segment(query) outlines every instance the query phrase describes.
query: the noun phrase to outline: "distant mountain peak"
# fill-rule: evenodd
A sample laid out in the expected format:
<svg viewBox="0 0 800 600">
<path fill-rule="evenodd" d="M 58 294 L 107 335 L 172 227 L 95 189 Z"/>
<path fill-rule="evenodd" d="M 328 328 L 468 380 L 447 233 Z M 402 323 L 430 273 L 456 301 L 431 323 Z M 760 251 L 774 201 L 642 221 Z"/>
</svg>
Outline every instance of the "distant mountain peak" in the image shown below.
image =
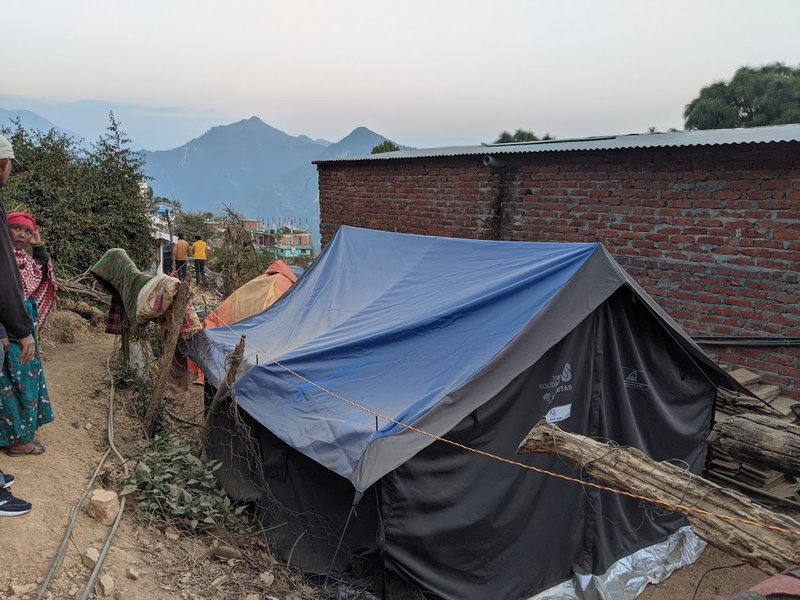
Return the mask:
<svg viewBox="0 0 800 600">
<path fill-rule="evenodd" d="M 356 137 L 373 136 L 381 137 L 381 139 L 386 139 L 381 136 L 368 128 L 364 126 L 359 126 L 352 130 L 342 141 L 347 139 Z"/>
<path fill-rule="evenodd" d="M 255 116 L 229 124 L 215 127 L 183 146 L 169 151 L 145 152 L 145 173 L 154 178 L 151 185 L 156 195 L 180 199 L 186 210 L 216 212 L 224 204 L 230 205 L 249 218 L 264 219 L 285 216 L 307 219 L 315 231 L 319 221 L 319 208 L 317 198 L 317 169 L 312 162 L 318 159 L 341 158 L 366 155 L 386 138 L 362 125 L 334 144 L 312 139 L 304 135 L 292 136 L 270 126 Z"/>
</svg>

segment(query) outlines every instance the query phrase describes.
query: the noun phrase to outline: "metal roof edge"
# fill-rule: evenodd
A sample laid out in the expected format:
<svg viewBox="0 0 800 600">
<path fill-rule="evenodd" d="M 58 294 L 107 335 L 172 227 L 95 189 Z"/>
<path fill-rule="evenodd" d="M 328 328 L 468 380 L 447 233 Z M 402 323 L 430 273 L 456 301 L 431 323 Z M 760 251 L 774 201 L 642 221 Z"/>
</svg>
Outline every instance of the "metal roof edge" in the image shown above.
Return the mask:
<svg viewBox="0 0 800 600">
<path fill-rule="evenodd" d="M 544 140 L 501 144 L 483 143 L 479 145 L 440 147 L 406 150 L 370 155 L 313 160 L 314 165 L 344 162 L 362 162 L 378 160 L 393 160 L 501 154 L 524 154 L 540 152 L 568 152 L 687 147 L 726 145 L 766 144 L 771 143 L 800 142 L 800 124 L 786 124 L 760 127 L 706 130 L 688 130 L 672 132 L 641 133 L 573 138 L 562 140 Z"/>
</svg>

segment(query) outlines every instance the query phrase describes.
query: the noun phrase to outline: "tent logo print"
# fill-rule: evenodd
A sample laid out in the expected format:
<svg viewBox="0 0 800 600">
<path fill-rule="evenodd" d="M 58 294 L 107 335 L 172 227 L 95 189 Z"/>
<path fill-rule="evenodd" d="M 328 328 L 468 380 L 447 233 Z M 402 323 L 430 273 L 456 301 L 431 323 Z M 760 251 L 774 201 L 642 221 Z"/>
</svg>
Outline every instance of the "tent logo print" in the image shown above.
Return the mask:
<svg viewBox="0 0 800 600">
<path fill-rule="evenodd" d="M 560 373 L 552 376 L 550 382 L 539 384 L 540 391 L 545 391 L 542 399 L 547 405 L 551 405 L 559 392 L 566 391 L 571 391 L 573 387 L 570 382 L 572 378 L 571 365 L 567 362 Z"/>
<path fill-rule="evenodd" d="M 625 387 L 633 389 L 644 390 L 648 390 L 649 388 L 644 371 L 626 367 L 622 367 Z"/>
</svg>

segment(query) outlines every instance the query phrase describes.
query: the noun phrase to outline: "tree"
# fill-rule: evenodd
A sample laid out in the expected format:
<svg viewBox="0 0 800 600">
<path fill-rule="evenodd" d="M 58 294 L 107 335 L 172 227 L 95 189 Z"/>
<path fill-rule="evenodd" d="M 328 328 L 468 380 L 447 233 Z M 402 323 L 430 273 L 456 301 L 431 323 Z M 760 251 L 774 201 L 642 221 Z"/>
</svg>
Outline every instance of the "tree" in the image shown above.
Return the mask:
<svg viewBox="0 0 800 600">
<path fill-rule="evenodd" d="M 14 130 L 2 129 L 11 139 L 20 165 L 15 166 L 15 173 L 2 190 L 3 201 L 10 210 L 24 210 L 34 214 L 54 258 L 56 272 L 63 275 L 72 275 L 84 272 L 110 247 L 123 247 L 140 267 L 148 267 L 154 252 L 148 216 L 151 201 L 139 184 L 145 180 L 141 158 L 129 149 L 128 140 L 111 114 L 108 130 L 89 152 L 80 149 L 71 137 L 53 130 L 46 133 L 25 131 L 19 122 Z"/>
<path fill-rule="evenodd" d="M 149 267 L 154 251 L 151 227 L 146 215 L 152 212 L 151 200 L 142 186 L 148 178 L 143 174 L 144 160 L 140 154 L 130 149 L 130 142 L 113 113 L 109 111 L 109 123 L 105 132 L 93 146 L 93 150 L 89 152 L 86 164 L 88 168 L 85 176 L 92 187 L 94 225 L 92 235 L 96 235 L 99 243 L 105 243 L 107 248 L 116 247 L 125 248 L 132 260 L 141 267 Z"/>
<path fill-rule="evenodd" d="M 543 141 L 556 139 L 547 132 L 541 139 L 532 131 L 521 129 L 517 129 L 514 134 L 504 130 L 493 143 L 513 143 L 533 141 Z"/>
<path fill-rule="evenodd" d="M 399 145 L 394 142 L 390 140 L 384 140 L 383 142 L 373 147 L 370 154 L 376 154 L 390 152 L 399 151 L 400 149 Z"/>
<path fill-rule="evenodd" d="M 212 227 L 209 223 L 213 218 L 212 212 L 195 212 L 188 211 L 176 213 L 172 229 L 174 233 L 182 233 L 190 243 L 196 235 L 200 235 L 204 240 L 209 240 L 212 236 L 214 232 Z"/>
<path fill-rule="evenodd" d="M 800 123 L 800 67 L 793 68 L 781 63 L 773 63 L 760 68 L 742 67 L 737 70 L 729 83 L 722 81 L 716 82 L 702 89 L 697 97 L 684 110 L 685 129 L 706 129 L 748 127 L 794 123 Z"/>
<path fill-rule="evenodd" d="M 270 257 L 258 253 L 250 233 L 244 227 L 244 217 L 229 206 L 225 206 L 224 213 L 221 218 L 221 224 L 223 228 L 223 243 L 215 249 L 211 262 L 214 270 L 222 274 L 223 278 L 222 294 L 226 297 L 243 284 L 257 276 L 264 273 L 270 262 Z"/>
</svg>

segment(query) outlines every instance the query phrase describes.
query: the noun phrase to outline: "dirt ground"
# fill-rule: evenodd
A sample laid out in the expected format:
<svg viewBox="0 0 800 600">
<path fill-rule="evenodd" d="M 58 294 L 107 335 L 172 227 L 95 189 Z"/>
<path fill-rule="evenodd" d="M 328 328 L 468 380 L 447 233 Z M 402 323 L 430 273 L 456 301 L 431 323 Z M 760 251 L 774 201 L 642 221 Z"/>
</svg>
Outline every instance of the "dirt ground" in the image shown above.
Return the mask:
<svg viewBox="0 0 800 600">
<path fill-rule="evenodd" d="M 39 432 L 47 450 L 42 456 L 10 457 L 0 452 L 0 469 L 18 477 L 13 492 L 33 503 L 33 511 L 22 517 L 1 519 L 0 526 L 3 542 L 0 546 L 0 598 L 34 598 L 51 565 L 72 511 L 107 446 L 106 430 L 109 384 L 105 361 L 115 351 L 116 337 L 95 331 L 72 344 L 45 345 L 45 370 L 56 419 Z M 242 560 L 222 560 L 208 555 L 209 548 L 221 540 L 186 536 L 145 526 L 127 509 L 103 570 L 113 578 L 116 592 L 112 597 L 137 600 L 224 598 L 298 600 L 317 597 L 313 590 L 298 580 L 280 589 L 269 589 L 257 584 L 258 575 L 271 574 L 269 565 L 274 563 L 267 551 L 256 544 Z M 81 563 L 81 553 L 91 546 L 100 550 L 110 528 L 97 522 L 81 511 L 64 558 L 50 586 L 51 598 L 81 598 L 90 570 Z M 740 563 L 736 558 L 708 548 L 697 563 L 676 573 L 660 586 L 649 586 L 642 596 L 643 600 L 691 599 L 703 575 L 711 568 Z M 743 590 L 766 578 L 761 572 L 748 566 L 709 572 L 698 591 L 698 600 L 712 593 L 728 595 Z M 122 407 L 117 405 L 116 440 L 124 454 L 135 449 L 141 433 Z M 131 566 L 140 573 L 136 581 L 125 575 Z M 200 394 L 198 386 L 190 386 L 189 396 Z M 189 397 L 189 404 L 198 400 Z"/>
</svg>

